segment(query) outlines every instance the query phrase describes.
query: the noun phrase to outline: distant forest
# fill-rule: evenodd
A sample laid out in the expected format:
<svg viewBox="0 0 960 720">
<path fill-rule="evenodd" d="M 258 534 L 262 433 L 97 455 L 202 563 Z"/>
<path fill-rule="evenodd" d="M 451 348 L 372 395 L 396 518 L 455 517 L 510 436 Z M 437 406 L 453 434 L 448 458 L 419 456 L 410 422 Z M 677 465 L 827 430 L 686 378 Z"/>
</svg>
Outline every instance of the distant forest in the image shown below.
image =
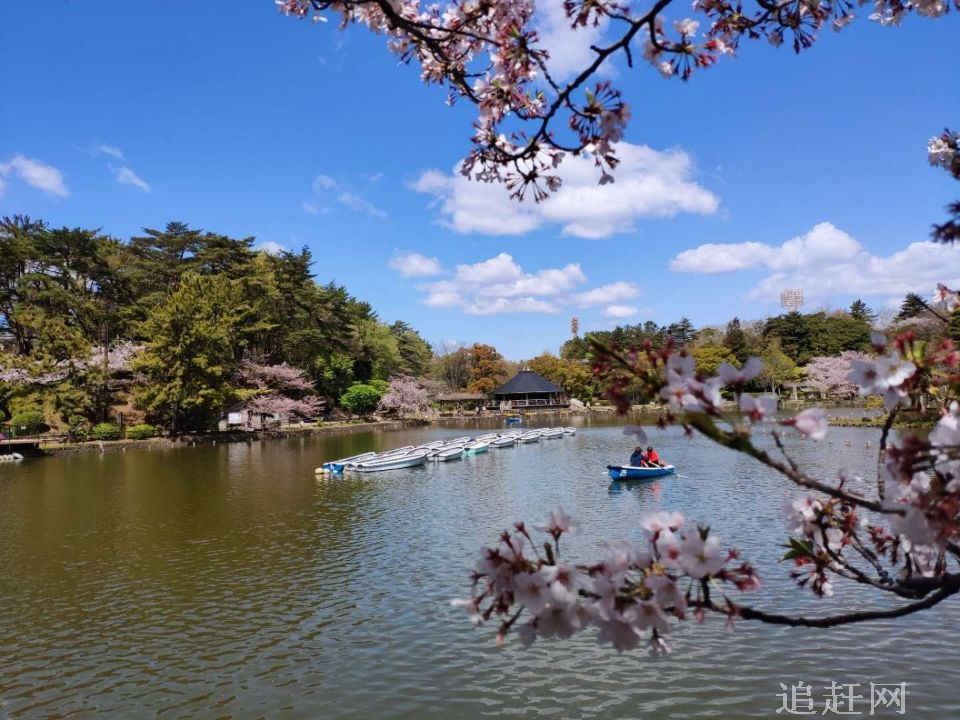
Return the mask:
<svg viewBox="0 0 960 720">
<path fill-rule="evenodd" d="M 347 406 L 350 390 L 366 386 L 376 398 L 386 394 L 390 378 L 412 378 L 433 392 L 464 391 L 487 394 L 522 366 L 535 370 L 585 402 L 603 395 L 589 368 L 589 341 L 575 332 L 555 356 L 549 353 L 517 363 L 508 362 L 493 346 L 478 344 L 435 349 L 405 322 L 383 323 L 370 305 L 333 282 L 318 283 L 312 273 L 313 259 L 309 251 L 270 253 L 253 250 L 253 238 L 237 239 L 170 221 L 163 230 L 148 229 L 124 242 L 90 229 L 54 227 L 22 215 L 0 219 L 0 421 L 28 413 L 53 427 L 74 428 L 114 419 L 121 412 L 134 422 L 149 422 L 173 432 L 213 428 L 228 407 L 251 398 L 293 416 L 309 418 Z M 662 327 L 651 321 L 590 334 L 593 340 L 622 347 L 663 344 L 668 337 L 690 348 L 701 372 L 714 372 L 722 361 L 740 365 L 750 356 L 761 356 L 767 368 L 760 382 L 772 388 L 803 375 L 802 368 L 815 358 L 868 349 L 876 315 L 859 300 L 846 312 L 789 313 L 745 326 L 735 317 L 722 329 L 696 329 L 686 317 Z M 923 333 L 925 306 L 917 296 L 907 296 L 897 321 L 914 323 Z"/>
</svg>

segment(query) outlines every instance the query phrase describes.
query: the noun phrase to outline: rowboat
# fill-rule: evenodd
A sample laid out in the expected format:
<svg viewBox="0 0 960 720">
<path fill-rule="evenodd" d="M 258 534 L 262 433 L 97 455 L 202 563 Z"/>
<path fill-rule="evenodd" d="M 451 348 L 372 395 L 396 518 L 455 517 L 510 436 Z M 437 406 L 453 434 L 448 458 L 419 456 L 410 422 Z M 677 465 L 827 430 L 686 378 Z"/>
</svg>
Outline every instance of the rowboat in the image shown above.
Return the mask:
<svg viewBox="0 0 960 720">
<path fill-rule="evenodd" d="M 405 454 L 398 454 L 382 458 L 379 457 L 372 460 L 351 465 L 347 465 L 344 470 L 365 473 L 407 468 L 422 465 L 425 463 L 429 451 L 416 451 Z"/>
<path fill-rule="evenodd" d="M 522 434 L 519 436 L 518 441 L 521 443 L 525 444 L 529 443 L 540 442 L 541 438 L 541 430 L 533 430 Z"/>
<path fill-rule="evenodd" d="M 459 444 L 454 444 L 440 449 L 434 452 L 430 458 L 438 462 L 446 462 L 462 458 L 463 452 L 463 445 Z"/>
<path fill-rule="evenodd" d="M 544 439 L 556 439 L 564 437 L 564 432 L 563 428 L 556 427 L 558 428 L 550 428 L 544 429 L 541 433 L 541 437 Z"/>
<path fill-rule="evenodd" d="M 24 456 L 21 454 L 16 452 L 12 452 L 14 453 L 0 455 L 0 462 L 17 462 L 23 460 Z"/>
<path fill-rule="evenodd" d="M 487 441 L 474 441 L 463 446 L 463 453 L 466 455 L 479 454 L 487 451 L 490 443 Z"/>
<path fill-rule="evenodd" d="M 517 439 L 516 436 L 509 435 L 507 436 L 503 436 L 494 439 L 489 442 L 490 447 L 499 448 L 511 447 L 515 445 Z"/>
<path fill-rule="evenodd" d="M 377 453 L 372 451 L 337 460 L 325 462 L 314 471 L 318 474 L 326 472 L 333 473 L 341 473 L 346 465 L 370 460 L 377 456 Z"/>
<path fill-rule="evenodd" d="M 661 467 L 646 467 L 610 465 L 607 466 L 610 477 L 615 480 L 623 480 L 648 479 L 668 475 L 675 472 L 675 467 L 671 465 L 665 465 Z"/>
</svg>

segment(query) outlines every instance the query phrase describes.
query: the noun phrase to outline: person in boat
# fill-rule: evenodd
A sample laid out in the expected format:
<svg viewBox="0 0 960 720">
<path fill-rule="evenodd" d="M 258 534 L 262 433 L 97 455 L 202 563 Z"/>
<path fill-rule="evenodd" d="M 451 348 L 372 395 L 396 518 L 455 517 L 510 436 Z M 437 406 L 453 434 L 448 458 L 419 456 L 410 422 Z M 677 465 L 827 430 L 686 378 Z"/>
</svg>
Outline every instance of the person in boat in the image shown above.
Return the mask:
<svg viewBox="0 0 960 720">
<path fill-rule="evenodd" d="M 663 467 L 664 465 L 659 456 L 652 446 L 648 446 L 645 453 L 643 453 L 642 458 L 645 467 Z"/>
<path fill-rule="evenodd" d="M 633 467 L 647 467 L 644 457 L 645 454 L 643 448 L 638 446 L 631 455 L 629 461 L 629 465 Z"/>
</svg>

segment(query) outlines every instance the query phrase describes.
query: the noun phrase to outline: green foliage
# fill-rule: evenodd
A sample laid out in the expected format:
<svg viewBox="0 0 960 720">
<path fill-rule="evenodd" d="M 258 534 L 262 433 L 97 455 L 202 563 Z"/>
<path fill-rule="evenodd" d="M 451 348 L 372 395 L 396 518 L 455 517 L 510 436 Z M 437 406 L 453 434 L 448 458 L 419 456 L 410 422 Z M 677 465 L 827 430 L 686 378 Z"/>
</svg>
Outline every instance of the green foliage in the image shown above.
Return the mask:
<svg viewBox="0 0 960 720">
<path fill-rule="evenodd" d="M 908 293 L 905 297 L 901 305 L 899 313 L 894 318 L 895 321 L 900 321 L 925 314 L 928 310 L 927 305 L 923 299 L 915 293 Z"/>
<path fill-rule="evenodd" d="M 428 372 L 433 353 L 431 347 L 419 334 L 403 321 L 396 321 L 389 329 L 396 339 L 399 356 L 399 364 L 397 370 L 399 374 L 414 377 L 422 377 Z"/>
<path fill-rule="evenodd" d="M 383 395 L 386 391 L 386 387 L 378 387 L 373 384 L 361 383 L 354 383 L 340 398 L 340 405 L 352 413 L 360 415 L 366 414 L 374 411 Z"/>
<path fill-rule="evenodd" d="M 726 362 L 733 365 L 738 365 L 737 358 L 727 346 L 723 345 L 708 345 L 706 346 L 696 347 L 692 351 L 696 366 L 696 372 L 700 374 L 711 375 L 715 375 L 721 363 Z"/>
<path fill-rule="evenodd" d="M 768 340 L 773 337 L 779 338 L 783 352 L 797 365 L 806 365 L 811 358 L 819 356 L 826 357 L 838 355 L 845 350 L 865 351 L 870 345 L 870 325 L 866 320 L 857 319 L 846 313 L 828 314 L 824 312 L 802 315 L 796 311 L 766 320 L 763 332 L 764 339 Z"/>
<path fill-rule="evenodd" d="M 527 362 L 528 367 L 550 381 L 564 389 L 570 396 L 585 401 L 593 401 L 600 393 L 599 383 L 595 378 L 589 365 L 582 361 L 559 358 L 545 353 Z"/>
<path fill-rule="evenodd" d="M 208 429 L 214 425 L 221 409 L 234 394 L 229 382 L 239 358 L 239 326 L 243 312 L 235 292 L 238 283 L 221 276 L 204 276 L 188 273 L 181 277 L 178 289 L 155 304 L 143 325 L 143 334 L 150 338 L 145 350 L 135 359 L 133 366 L 147 377 L 149 383 L 139 394 L 138 400 L 150 416 L 157 419 L 174 433 L 184 430 Z"/>
<path fill-rule="evenodd" d="M 44 413 L 34 410 L 16 412 L 12 416 L 9 423 L 12 428 L 17 434 L 24 435 L 36 434 L 40 432 L 45 432 L 48 428 L 44 421 Z"/>
<path fill-rule="evenodd" d="M 88 439 L 96 441 L 112 441 L 121 439 L 121 430 L 118 424 L 107 422 L 95 424 L 88 434 Z"/>
<path fill-rule="evenodd" d="M 126 438 L 133 440 L 142 440 L 152 438 L 157 434 L 157 430 L 153 425 L 147 424 L 138 424 L 126 428 L 125 433 Z"/>
<path fill-rule="evenodd" d="M 853 319 L 865 322 L 871 325 L 877 320 L 878 314 L 870 308 L 861 300 L 857 299 L 851 304 L 850 311 L 850 315 Z"/>
<path fill-rule="evenodd" d="M 747 337 L 741 327 L 739 318 L 735 317 L 727 324 L 723 342 L 737 359 L 737 364 L 742 365 L 751 355 L 751 349 L 748 343 Z"/>
</svg>

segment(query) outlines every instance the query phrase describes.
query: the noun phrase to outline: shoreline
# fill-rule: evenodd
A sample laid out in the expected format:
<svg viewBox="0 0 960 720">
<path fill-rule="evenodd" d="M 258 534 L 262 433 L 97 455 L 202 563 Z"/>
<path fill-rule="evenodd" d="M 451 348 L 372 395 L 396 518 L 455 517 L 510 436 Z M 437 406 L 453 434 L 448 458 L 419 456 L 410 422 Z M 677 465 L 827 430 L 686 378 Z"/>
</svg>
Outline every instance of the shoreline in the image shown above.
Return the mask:
<svg viewBox="0 0 960 720">
<path fill-rule="evenodd" d="M 100 453 L 122 451 L 129 449 L 161 449 L 225 443 L 254 442 L 329 434 L 347 434 L 360 432 L 401 430 L 407 428 L 431 426 L 442 427 L 482 427 L 501 418 L 497 416 L 469 416 L 465 417 L 412 418 L 400 420 L 330 423 L 322 425 L 289 426 L 281 429 L 246 431 L 224 431 L 182 435 L 174 437 L 159 436 L 143 440 L 87 441 L 69 443 L 52 439 L 36 438 L 40 447 L 18 449 L 27 459 L 55 455 Z M 860 417 L 828 416 L 829 426 L 844 427 L 874 428 L 882 426 L 882 418 L 868 417 L 869 410 Z M 581 412 L 562 411 L 539 414 L 539 417 L 608 416 L 617 414 L 614 409 L 601 406 Z M 656 418 L 657 411 L 647 406 L 634 406 L 625 417 Z M 911 421 L 895 423 L 894 428 L 909 429 L 931 426 L 936 421 L 928 422 L 916 418 Z M 828 411 L 837 409 L 866 410 L 862 406 L 833 406 Z M 795 403 L 801 408 L 805 403 Z M 4 449 L 0 441 L 0 453 Z"/>
</svg>

